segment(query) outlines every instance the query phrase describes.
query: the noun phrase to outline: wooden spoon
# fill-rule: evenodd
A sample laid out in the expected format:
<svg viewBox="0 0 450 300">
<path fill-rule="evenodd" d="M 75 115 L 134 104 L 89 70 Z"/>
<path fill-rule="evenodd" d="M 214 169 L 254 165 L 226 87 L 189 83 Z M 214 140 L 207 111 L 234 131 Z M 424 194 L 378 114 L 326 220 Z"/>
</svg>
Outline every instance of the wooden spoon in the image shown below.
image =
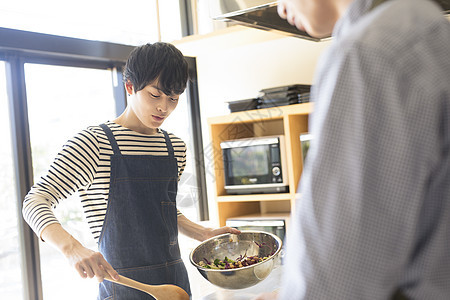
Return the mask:
<svg viewBox="0 0 450 300">
<path fill-rule="evenodd" d="M 139 282 L 121 275 L 119 275 L 119 280 L 114 280 L 109 275 L 104 278 L 108 281 L 136 289 L 144 292 L 152 296 L 158 300 L 189 300 L 190 298 L 188 294 L 181 288 L 175 285 L 170 284 L 156 285 L 150 285 Z"/>
</svg>

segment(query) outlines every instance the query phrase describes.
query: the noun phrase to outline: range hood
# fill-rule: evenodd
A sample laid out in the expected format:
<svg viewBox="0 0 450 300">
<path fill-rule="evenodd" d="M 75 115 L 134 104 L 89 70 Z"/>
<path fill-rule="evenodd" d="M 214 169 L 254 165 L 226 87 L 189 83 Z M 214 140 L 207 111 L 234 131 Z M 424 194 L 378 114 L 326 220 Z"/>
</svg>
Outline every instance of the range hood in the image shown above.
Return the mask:
<svg viewBox="0 0 450 300">
<path fill-rule="evenodd" d="M 281 33 L 313 41 L 319 41 L 329 39 L 329 36 L 321 39 L 312 37 L 307 33 L 299 30 L 280 17 L 277 12 L 277 1 L 265 0 L 210 0 L 210 14 L 212 18 L 216 20 L 233 21 L 243 25 L 260 29 L 277 31 Z M 450 12 L 450 0 L 434 0 L 442 6 L 444 13 L 448 15 Z"/>
</svg>

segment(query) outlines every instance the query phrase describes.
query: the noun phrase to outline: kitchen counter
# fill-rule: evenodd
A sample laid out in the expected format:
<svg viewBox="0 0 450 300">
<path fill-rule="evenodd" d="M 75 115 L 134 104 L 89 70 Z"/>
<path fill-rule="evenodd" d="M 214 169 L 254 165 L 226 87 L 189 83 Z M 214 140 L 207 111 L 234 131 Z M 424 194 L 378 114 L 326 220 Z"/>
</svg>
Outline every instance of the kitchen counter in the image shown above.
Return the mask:
<svg viewBox="0 0 450 300">
<path fill-rule="evenodd" d="M 283 266 L 281 265 L 272 271 L 270 275 L 264 280 L 254 286 L 247 288 L 243 289 L 235 290 L 224 289 L 217 287 L 217 290 L 199 299 L 202 300 L 250 300 L 262 293 L 272 292 L 278 290 L 281 284 L 281 279 Z"/>
</svg>

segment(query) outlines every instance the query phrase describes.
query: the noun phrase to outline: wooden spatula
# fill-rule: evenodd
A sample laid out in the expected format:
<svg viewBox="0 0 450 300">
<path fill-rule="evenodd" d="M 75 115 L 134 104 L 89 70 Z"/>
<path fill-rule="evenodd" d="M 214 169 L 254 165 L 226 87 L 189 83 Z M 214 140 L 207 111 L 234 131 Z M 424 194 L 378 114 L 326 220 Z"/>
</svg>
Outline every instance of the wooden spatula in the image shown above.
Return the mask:
<svg viewBox="0 0 450 300">
<path fill-rule="evenodd" d="M 136 289 L 144 292 L 152 296 L 158 300 L 190 300 L 189 295 L 181 288 L 175 285 L 170 284 L 158 285 L 150 285 L 139 282 L 121 275 L 119 275 L 119 280 L 114 280 L 108 276 L 104 278 L 111 282 L 115 283 Z"/>
</svg>

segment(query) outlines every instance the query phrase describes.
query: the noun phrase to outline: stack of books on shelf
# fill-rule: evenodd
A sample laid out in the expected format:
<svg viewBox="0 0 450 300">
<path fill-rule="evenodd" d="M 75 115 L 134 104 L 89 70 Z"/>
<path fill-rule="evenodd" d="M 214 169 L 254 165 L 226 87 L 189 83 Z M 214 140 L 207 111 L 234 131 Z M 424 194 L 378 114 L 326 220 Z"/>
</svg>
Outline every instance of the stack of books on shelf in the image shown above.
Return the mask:
<svg viewBox="0 0 450 300">
<path fill-rule="evenodd" d="M 311 85 L 293 84 L 295 85 L 289 85 L 263 89 L 259 91 L 259 96 L 255 98 L 246 99 L 231 101 L 227 102 L 230 112 L 235 112 L 244 111 L 263 108 L 267 108 L 279 106 L 283 106 L 292 104 L 305 103 L 309 102 Z"/>
<path fill-rule="evenodd" d="M 250 99 L 245 99 L 241 100 L 231 101 L 228 102 L 228 106 L 230 110 L 230 112 L 236 112 L 257 109 L 258 106 L 260 102 L 260 98 L 252 98 Z"/>
</svg>

